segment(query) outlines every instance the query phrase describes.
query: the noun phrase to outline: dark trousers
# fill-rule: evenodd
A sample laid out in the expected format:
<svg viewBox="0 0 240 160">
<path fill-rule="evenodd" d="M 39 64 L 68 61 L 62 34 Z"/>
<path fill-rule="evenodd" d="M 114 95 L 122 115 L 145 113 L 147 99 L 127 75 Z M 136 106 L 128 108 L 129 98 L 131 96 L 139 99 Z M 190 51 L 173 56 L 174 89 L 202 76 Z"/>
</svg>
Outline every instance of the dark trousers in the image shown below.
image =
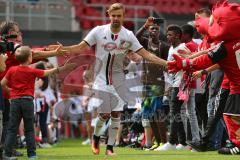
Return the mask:
<svg viewBox="0 0 240 160">
<path fill-rule="evenodd" d="M 39 120 L 40 128 L 42 136 L 42 141 L 43 143 L 47 143 L 47 136 L 48 138 L 47 134 L 48 133 L 47 130 L 48 132 L 47 128 L 47 120 L 48 112 L 49 108 L 47 104 L 45 104 L 43 111 L 42 111 L 38 113 L 39 115 Z"/>
<path fill-rule="evenodd" d="M 7 132 L 7 128 L 9 120 L 10 105 L 9 100 L 4 98 L 4 103 L 3 118 L 3 127 L 2 136 L 1 143 L 4 144 L 5 142 Z"/>
<path fill-rule="evenodd" d="M 179 88 L 177 87 L 175 87 L 171 89 L 170 100 L 169 107 L 170 105 L 170 131 L 169 142 L 172 144 L 177 144 L 178 142 L 181 144 L 186 145 L 186 135 L 184 130 L 183 123 L 181 117 L 181 107 L 183 103 L 183 101 L 179 100 L 177 96 L 178 92 L 179 92 Z"/>
<path fill-rule="evenodd" d="M 28 156 L 32 156 L 36 155 L 35 137 L 34 130 L 34 107 L 33 100 L 29 98 L 21 98 L 17 99 L 11 100 L 10 107 L 10 117 L 8 125 L 7 134 L 5 142 L 5 155 L 7 156 L 11 156 L 13 147 L 16 142 L 16 137 L 21 120 L 23 117 L 24 124 L 24 128 L 27 146 L 27 152 Z"/>
<path fill-rule="evenodd" d="M 203 141 L 207 143 L 209 142 L 209 138 L 214 134 L 216 126 L 217 125 L 219 121 L 223 116 L 225 105 L 227 101 L 227 99 L 229 95 L 230 90 L 225 89 L 221 89 L 220 97 L 219 101 L 219 105 L 216 111 L 214 116 L 213 117 L 209 117 L 208 122 L 207 120 L 206 132 L 204 136 L 203 137 Z"/>
<path fill-rule="evenodd" d="M 199 125 L 200 126 L 202 126 L 201 129 L 205 129 L 207 124 L 208 119 L 207 108 L 208 97 L 208 93 L 196 93 L 195 95 L 196 111 L 198 119 Z"/>
</svg>

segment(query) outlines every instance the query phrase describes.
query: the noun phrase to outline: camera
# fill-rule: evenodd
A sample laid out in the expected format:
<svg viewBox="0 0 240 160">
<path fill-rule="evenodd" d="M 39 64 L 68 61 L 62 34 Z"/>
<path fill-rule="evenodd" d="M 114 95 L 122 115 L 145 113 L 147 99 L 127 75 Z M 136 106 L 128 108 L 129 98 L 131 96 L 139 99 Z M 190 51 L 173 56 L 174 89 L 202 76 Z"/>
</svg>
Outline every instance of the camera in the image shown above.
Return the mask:
<svg viewBox="0 0 240 160">
<path fill-rule="evenodd" d="M 14 35 L 4 35 L 0 36 L 0 54 L 2 54 L 8 52 L 8 51 L 13 52 L 15 51 L 14 44 L 13 42 L 8 42 L 8 39 L 11 38 L 15 38 L 18 36 Z"/>
<path fill-rule="evenodd" d="M 157 25 L 164 23 L 164 19 L 160 18 L 154 18 L 153 21 L 154 24 L 159 24 Z"/>
</svg>

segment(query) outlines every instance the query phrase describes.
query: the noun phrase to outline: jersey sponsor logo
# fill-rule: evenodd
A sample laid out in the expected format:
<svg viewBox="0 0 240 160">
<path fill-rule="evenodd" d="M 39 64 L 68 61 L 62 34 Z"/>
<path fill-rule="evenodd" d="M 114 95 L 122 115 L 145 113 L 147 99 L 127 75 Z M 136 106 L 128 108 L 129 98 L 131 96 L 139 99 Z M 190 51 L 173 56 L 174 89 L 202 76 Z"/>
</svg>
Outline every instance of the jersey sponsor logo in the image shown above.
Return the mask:
<svg viewBox="0 0 240 160">
<path fill-rule="evenodd" d="M 116 43 L 112 42 L 107 42 L 107 43 L 102 45 L 102 47 L 103 47 L 105 51 L 109 52 L 114 50 L 119 51 L 123 51 L 123 53 L 127 50 L 129 50 L 132 45 L 132 42 L 124 40 L 120 40 L 120 42 L 119 47 Z"/>
<path fill-rule="evenodd" d="M 111 51 L 112 51 L 117 48 L 117 44 L 113 42 L 109 42 L 103 45 L 104 50 L 108 52 Z"/>
</svg>

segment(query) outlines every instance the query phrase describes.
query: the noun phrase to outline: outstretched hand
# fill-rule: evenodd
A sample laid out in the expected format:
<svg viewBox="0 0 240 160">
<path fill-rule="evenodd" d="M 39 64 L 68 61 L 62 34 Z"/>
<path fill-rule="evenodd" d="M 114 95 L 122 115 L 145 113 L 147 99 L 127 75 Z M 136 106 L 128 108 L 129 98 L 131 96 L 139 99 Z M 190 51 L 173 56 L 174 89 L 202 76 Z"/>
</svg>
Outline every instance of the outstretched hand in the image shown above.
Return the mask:
<svg viewBox="0 0 240 160">
<path fill-rule="evenodd" d="M 175 73 L 181 70 L 187 71 L 188 70 L 191 68 L 191 61 L 188 59 L 184 59 L 177 55 L 178 54 L 173 54 L 173 58 L 176 60 L 174 61 L 167 62 L 167 66 L 169 74 L 170 73 Z"/>
<path fill-rule="evenodd" d="M 176 61 L 168 61 L 167 64 L 168 72 L 171 73 L 175 73 L 181 70 L 183 67 L 182 63 L 183 59 L 179 56 L 175 54 L 173 54 L 173 56 L 175 60 Z"/>
<path fill-rule="evenodd" d="M 70 53 L 68 50 L 64 49 L 65 48 L 61 45 L 57 45 L 59 46 L 54 50 L 57 54 L 57 56 L 68 56 Z"/>
</svg>

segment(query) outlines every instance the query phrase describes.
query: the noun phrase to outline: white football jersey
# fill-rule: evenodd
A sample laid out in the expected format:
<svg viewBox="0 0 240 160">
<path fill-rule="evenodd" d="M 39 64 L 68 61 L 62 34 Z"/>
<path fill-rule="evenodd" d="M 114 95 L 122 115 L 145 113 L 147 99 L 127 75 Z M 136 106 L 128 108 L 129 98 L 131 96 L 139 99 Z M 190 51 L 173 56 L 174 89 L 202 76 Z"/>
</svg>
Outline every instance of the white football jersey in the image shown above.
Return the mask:
<svg viewBox="0 0 240 160">
<path fill-rule="evenodd" d="M 96 77 L 95 82 L 99 85 L 112 85 L 114 80 L 115 81 L 120 81 L 124 80 L 123 67 L 123 60 L 126 55 L 130 51 L 136 52 L 142 48 L 144 48 L 142 46 L 132 32 L 128 30 L 124 27 L 123 26 L 118 34 L 113 34 L 110 29 L 110 24 L 99 26 L 98 26 L 91 30 L 88 35 L 84 38 L 84 40 L 89 46 L 93 46 L 96 45 L 95 48 L 96 55 L 97 61 L 96 59 L 95 69 Z M 117 83 L 119 82 L 114 82 Z"/>
</svg>

